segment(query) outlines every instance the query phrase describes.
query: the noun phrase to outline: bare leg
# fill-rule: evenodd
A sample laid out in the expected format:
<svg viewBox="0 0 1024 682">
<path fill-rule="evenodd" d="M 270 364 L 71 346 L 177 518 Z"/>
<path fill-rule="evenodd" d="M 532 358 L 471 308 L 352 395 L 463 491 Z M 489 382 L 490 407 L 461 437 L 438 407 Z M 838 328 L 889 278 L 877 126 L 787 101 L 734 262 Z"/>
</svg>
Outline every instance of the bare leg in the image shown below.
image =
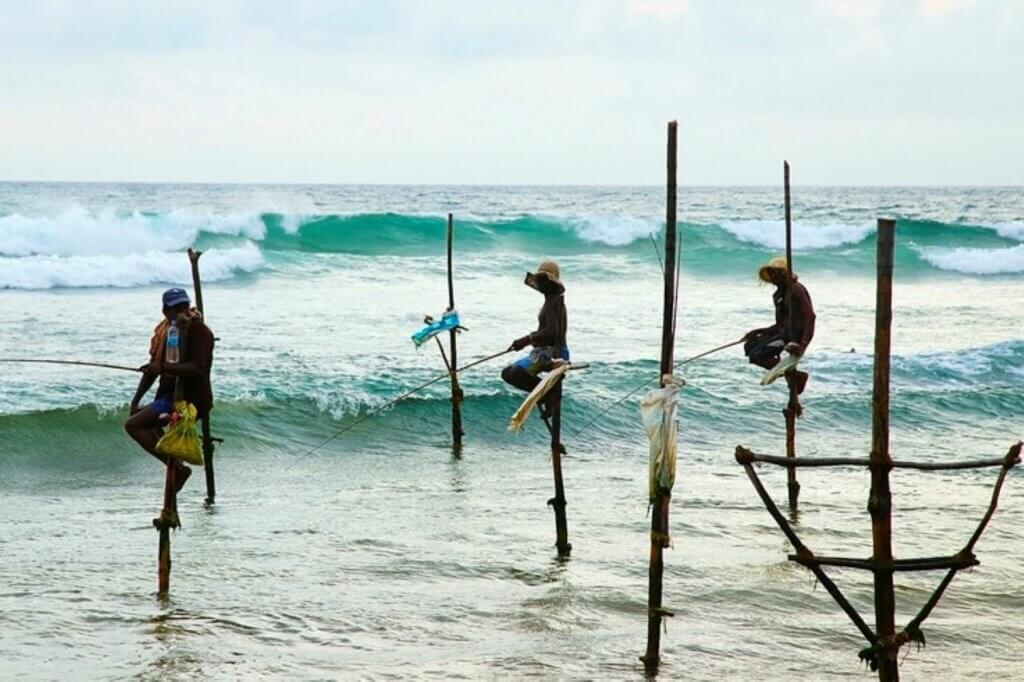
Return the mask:
<svg viewBox="0 0 1024 682">
<path fill-rule="evenodd" d="M 129 436 L 134 440 L 145 450 L 166 465 L 168 461 L 168 457 L 156 451 L 156 444 L 164 434 L 163 421 L 155 410 L 151 407 L 146 407 L 130 417 L 125 424 L 125 429 Z M 191 469 L 180 462 L 175 462 L 176 469 L 175 476 L 176 487 L 179 492 L 191 474 Z"/>
</svg>

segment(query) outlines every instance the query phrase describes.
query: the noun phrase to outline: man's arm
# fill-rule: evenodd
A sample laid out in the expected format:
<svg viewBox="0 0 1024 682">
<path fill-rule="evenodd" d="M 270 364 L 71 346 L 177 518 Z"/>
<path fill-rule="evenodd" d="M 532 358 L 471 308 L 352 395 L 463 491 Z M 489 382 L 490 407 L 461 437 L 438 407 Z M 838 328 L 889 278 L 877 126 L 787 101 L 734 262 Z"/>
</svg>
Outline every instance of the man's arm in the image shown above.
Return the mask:
<svg viewBox="0 0 1024 682">
<path fill-rule="evenodd" d="M 145 370 L 141 378 L 136 392 L 130 404 L 130 413 L 133 414 L 138 411 L 141 400 L 149 390 L 158 377 L 160 373 L 153 373 L 149 370 Z"/>
</svg>

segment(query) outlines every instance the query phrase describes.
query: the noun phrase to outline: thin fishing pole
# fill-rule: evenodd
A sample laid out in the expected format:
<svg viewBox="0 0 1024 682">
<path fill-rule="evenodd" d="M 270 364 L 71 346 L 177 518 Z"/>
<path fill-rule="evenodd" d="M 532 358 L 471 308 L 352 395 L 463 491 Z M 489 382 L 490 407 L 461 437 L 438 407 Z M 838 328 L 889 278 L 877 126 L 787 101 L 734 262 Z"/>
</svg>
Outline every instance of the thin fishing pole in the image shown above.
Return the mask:
<svg viewBox="0 0 1024 682">
<path fill-rule="evenodd" d="M 404 399 L 436 383 L 450 378 L 451 371 L 422 384 L 404 393 L 381 406 L 366 413 L 333 434 L 306 452 L 293 462 L 288 468 L 294 467 L 299 462 L 358 425 Z M 512 347 L 477 360 L 455 370 L 456 374 L 511 352 Z"/>
<path fill-rule="evenodd" d="M 81 361 L 63 360 L 40 359 L 2 358 L 0 363 L 20 363 L 49 364 L 68 365 L 93 367 L 134 372 L 140 372 L 143 370 L 138 367 L 132 367 L 101 363 Z"/>
<path fill-rule="evenodd" d="M 645 381 L 614 402 L 585 424 L 573 434 L 573 438 L 578 437 L 582 432 L 624 401 L 652 383 L 659 380 L 657 378 L 653 378 Z M 673 367 L 677 368 L 720 351 L 724 350 L 744 342 L 745 338 L 722 345 L 686 359 L 676 362 Z"/>
</svg>

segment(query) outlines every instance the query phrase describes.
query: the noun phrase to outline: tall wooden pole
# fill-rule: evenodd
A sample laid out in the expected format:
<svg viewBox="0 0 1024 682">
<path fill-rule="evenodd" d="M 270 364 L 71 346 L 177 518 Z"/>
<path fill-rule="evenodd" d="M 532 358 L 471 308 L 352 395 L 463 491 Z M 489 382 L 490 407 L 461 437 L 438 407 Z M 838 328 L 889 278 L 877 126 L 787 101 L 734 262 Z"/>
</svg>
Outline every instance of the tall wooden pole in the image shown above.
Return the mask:
<svg viewBox="0 0 1024 682">
<path fill-rule="evenodd" d="M 450 369 L 452 399 L 452 424 L 453 446 L 456 451 L 460 451 L 464 432 L 462 427 L 461 406 L 463 394 L 458 381 L 456 370 L 458 366 L 457 351 L 457 330 L 452 329 L 450 333 Z M 453 275 L 453 217 L 450 212 L 448 216 L 446 241 L 447 249 L 447 277 L 449 301 L 449 310 L 455 310 Z"/>
<path fill-rule="evenodd" d="M 561 378 L 555 387 L 551 389 L 555 394 L 554 406 L 552 411 L 550 424 L 551 438 L 551 453 L 555 491 L 555 495 L 548 503 L 554 508 L 556 524 L 556 547 L 559 558 L 566 558 L 571 554 L 572 546 L 568 541 L 567 519 L 565 510 L 566 506 L 561 464 L 561 457 L 563 450 L 560 440 L 561 423 L 562 390 L 563 386 Z"/>
<path fill-rule="evenodd" d="M 214 457 L 215 445 L 211 433 L 208 413 L 201 418 L 201 429 L 203 444 L 203 451 L 207 496 L 206 500 L 207 504 L 214 504 L 216 491 L 213 461 Z M 202 252 L 189 248 L 188 255 L 191 265 L 192 276 L 197 309 L 203 315 L 204 323 L 206 321 L 202 295 L 201 281 L 198 264 Z"/>
<path fill-rule="evenodd" d="M 166 466 L 163 509 L 159 518 L 153 520 L 154 526 L 159 530 L 158 559 L 158 595 L 165 596 L 169 593 L 169 585 L 171 565 L 170 530 L 178 526 L 176 504 L 176 479 L 175 474 L 176 466 L 174 458 L 169 457 Z"/>
<path fill-rule="evenodd" d="M 876 631 L 880 642 L 891 642 L 895 634 L 895 598 L 894 594 L 891 515 L 892 502 L 889 479 L 892 461 L 889 449 L 889 416 L 893 257 L 895 221 L 880 219 L 877 225 L 877 283 L 872 422 L 872 446 L 870 458 L 871 486 L 868 508 L 872 518 L 872 526 Z M 879 655 L 879 679 L 883 682 L 899 680 L 898 647 L 888 646 Z"/>
<path fill-rule="evenodd" d="M 158 555 L 158 594 L 165 597 L 169 592 L 171 561 L 170 530 L 180 527 L 177 511 L 176 496 L 177 491 L 176 478 L 177 461 L 173 457 L 167 456 L 163 507 L 159 517 L 152 522 L 159 532 Z M 183 318 L 179 317 L 179 362 L 185 361 L 187 349 L 188 327 L 180 323 Z M 178 377 L 175 384 L 174 403 L 183 399 L 184 381 L 183 377 Z"/>
<path fill-rule="evenodd" d="M 672 375 L 675 339 L 676 283 L 678 275 L 676 271 L 677 257 L 676 207 L 677 191 L 677 123 L 673 121 L 668 124 L 666 218 L 663 323 L 659 383 L 664 387 L 665 377 Z M 669 498 L 659 490 L 656 495 L 651 520 L 647 647 L 642 659 L 648 672 L 656 672 L 660 661 L 660 640 L 663 616 L 667 615 L 662 606 L 663 571 L 663 551 L 669 541 Z"/>
<path fill-rule="evenodd" d="M 790 188 L 790 168 L 788 161 L 784 161 L 784 185 L 787 275 L 788 282 L 786 294 L 787 318 L 785 322 L 787 337 L 792 341 L 793 320 L 794 316 L 793 303 L 793 290 L 794 284 L 792 254 L 792 230 Z M 786 457 L 796 457 L 795 440 L 796 420 L 802 412 L 795 383 L 791 378 L 787 377 L 789 396 L 787 407 L 783 411 L 786 424 Z M 796 467 L 787 467 L 788 498 L 790 511 L 797 512 L 800 485 L 797 479 Z"/>
</svg>

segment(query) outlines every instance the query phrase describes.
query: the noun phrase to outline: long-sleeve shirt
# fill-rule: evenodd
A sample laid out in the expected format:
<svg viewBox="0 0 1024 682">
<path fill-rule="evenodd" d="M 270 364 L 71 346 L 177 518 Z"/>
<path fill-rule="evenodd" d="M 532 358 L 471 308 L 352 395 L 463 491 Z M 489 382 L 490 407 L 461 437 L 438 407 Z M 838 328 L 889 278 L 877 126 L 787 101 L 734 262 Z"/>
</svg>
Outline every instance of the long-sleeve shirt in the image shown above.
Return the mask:
<svg viewBox="0 0 1024 682">
<path fill-rule="evenodd" d="M 553 347 L 555 356 L 559 356 L 566 346 L 567 314 L 563 292 L 545 294 L 545 301 L 540 311 L 538 318 L 539 325 L 537 330 L 529 335 L 529 342 L 536 347 Z"/>
<path fill-rule="evenodd" d="M 805 349 L 813 338 L 815 329 L 816 316 L 809 293 L 804 285 L 794 279 L 792 300 L 793 304 L 792 329 L 790 325 L 788 303 L 786 293 L 786 287 L 779 286 L 773 294 L 776 316 L 775 328 L 782 334 L 785 342 L 796 342 L 801 344 Z"/>
</svg>

